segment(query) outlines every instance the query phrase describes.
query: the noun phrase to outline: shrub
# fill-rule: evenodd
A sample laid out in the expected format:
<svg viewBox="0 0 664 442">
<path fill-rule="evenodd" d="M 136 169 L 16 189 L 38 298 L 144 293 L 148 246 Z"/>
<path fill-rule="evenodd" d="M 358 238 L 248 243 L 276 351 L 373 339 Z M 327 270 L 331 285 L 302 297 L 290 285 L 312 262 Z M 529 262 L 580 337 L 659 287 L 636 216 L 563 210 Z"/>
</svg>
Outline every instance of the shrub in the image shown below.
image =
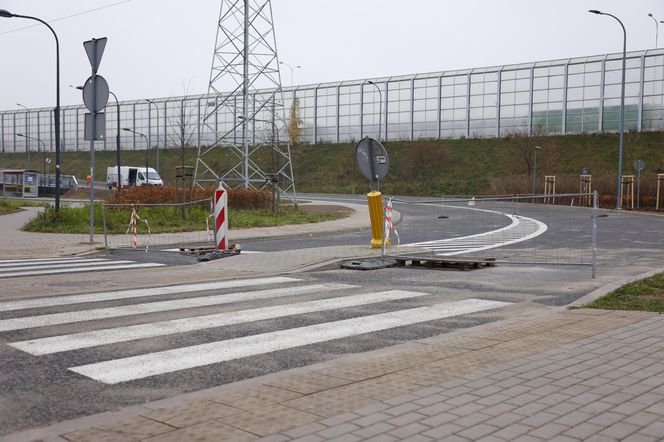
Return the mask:
<svg viewBox="0 0 664 442">
<path fill-rule="evenodd" d="M 154 186 L 150 187 L 136 187 L 128 188 L 114 195 L 108 202 L 110 204 L 133 204 L 137 205 L 154 204 L 175 204 L 190 201 L 196 201 L 210 199 L 214 192 L 214 188 L 194 188 L 190 190 L 177 189 L 173 187 L 161 187 Z M 267 209 L 271 207 L 272 203 L 272 196 L 270 192 L 264 190 L 232 188 L 228 190 L 228 203 L 230 209 Z"/>
</svg>

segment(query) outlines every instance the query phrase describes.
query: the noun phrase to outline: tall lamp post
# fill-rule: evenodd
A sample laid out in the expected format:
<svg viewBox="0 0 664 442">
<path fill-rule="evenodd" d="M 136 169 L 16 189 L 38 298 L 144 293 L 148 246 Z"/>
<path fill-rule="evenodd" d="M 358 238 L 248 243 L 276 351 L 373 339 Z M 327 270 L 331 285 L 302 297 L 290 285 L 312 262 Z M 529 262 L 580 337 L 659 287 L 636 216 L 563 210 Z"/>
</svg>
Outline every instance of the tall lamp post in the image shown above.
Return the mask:
<svg viewBox="0 0 664 442">
<path fill-rule="evenodd" d="M 648 16 L 653 19 L 656 26 L 656 32 L 655 45 L 655 49 L 659 48 L 658 47 L 658 24 L 659 24 L 658 20 L 654 17 L 652 13 L 648 13 Z"/>
<path fill-rule="evenodd" d="M 30 133 L 29 126 L 29 109 L 24 105 L 20 103 L 16 103 L 16 105 L 24 108 L 26 112 L 25 117 L 25 130 L 28 135 Z M 30 169 L 31 165 L 31 159 L 30 155 L 31 155 L 28 139 L 32 139 L 29 137 L 24 136 L 25 139 L 26 137 L 26 142 L 27 164 L 27 168 Z"/>
<path fill-rule="evenodd" d="M 299 69 L 303 67 L 300 65 L 296 65 L 294 66 L 282 61 L 280 61 L 279 64 L 284 65 L 290 68 L 291 74 L 291 88 L 293 88 L 294 84 L 294 73 L 295 69 Z"/>
<path fill-rule="evenodd" d="M 54 110 L 55 140 L 56 154 L 55 175 L 56 173 L 55 202 L 55 211 L 58 212 L 60 207 L 60 142 L 60 84 L 59 51 L 59 41 L 57 35 L 51 26 L 46 22 L 36 17 L 14 14 L 4 9 L 0 9 L 0 17 L 7 18 L 23 18 L 37 21 L 47 26 L 54 36 L 56 45 L 56 106 Z"/>
<path fill-rule="evenodd" d="M 377 90 L 379 94 L 379 101 L 380 99 L 379 108 L 379 120 L 378 137 L 378 141 L 380 141 L 382 132 L 382 106 L 383 102 L 382 97 L 382 93 L 380 88 L 377 84 L 370 80 L 366 80 L 366 83 L 369 84 L 373 85 Z M 387 134 L 386 137 L 387 139 Z"/>
<path fill-rule="evenodd" d="M 533 149 L 534 153 L 532 181 L 532 192 L 533 198 L 532 202 L 534 203 L 535 202 L 536 182 L 536 170 L 537 152 L 542 149 L 541 148 L 540 146 L 534 146 Z"/>
<path fill-rule="evenodd" d="M 41 139 L 34 137 L 33 137 L 20 133 L 15 134 L 20 137 L 26 138 L 26 143 L 28 139 L 35 140 L 42 145 L 42 150 L 44 158 L 44 162 L 45 160 L 46 154 L 46 149 L 45 144 Z M 44 171 L 44 176 L 45 174 L 45 162 L 44 163 L 43 169 Z M 30 168 L 30 164 L 28 161 L 28 168 Z"/>
<path fill-rule="evenodd" d="M 598 10 L 589 10 L 588 12 L 599 15 L 607 15 L 619 22 L 623 32 L 623 46 L 622 69 L 621 91 L 620 112 L 619 135 L 618 175 L 617 178 L 616 209 L 622 209 L 622 167 L 624 138 L 624 110 L 625 88 L 626 64 L 626 31 L 622 22 L 615 16 L 611 14 L 602 12 Z"/>
<path fill-rule="evenodd" d="M 133 130 L 129 128 L 123 128 L 123 131 L 125 131 L 133 133 L 139 135 L 145 139 L 146 145 L 145 167 L 145 173 L 146 185 L 148 182 L 148 163 L 149 143 L 147 137 L 143 133 Z"/>
<path fill-rule="evenodd" d="M 157 122 L 156 133 L 157 137 L 156 150 L 156 167 L 157 173 L 160 173 L 160 159 L 158 143 L 159 143 L 159 109 L 156 103 L 150 100 L 151 99 L 146 99 L 146 100 L 150 105 L 155 107 L 157 114 Z M 151 129 L 148 135 L 149 135 L 149 145 L 151 142 Z"/>
</svg>

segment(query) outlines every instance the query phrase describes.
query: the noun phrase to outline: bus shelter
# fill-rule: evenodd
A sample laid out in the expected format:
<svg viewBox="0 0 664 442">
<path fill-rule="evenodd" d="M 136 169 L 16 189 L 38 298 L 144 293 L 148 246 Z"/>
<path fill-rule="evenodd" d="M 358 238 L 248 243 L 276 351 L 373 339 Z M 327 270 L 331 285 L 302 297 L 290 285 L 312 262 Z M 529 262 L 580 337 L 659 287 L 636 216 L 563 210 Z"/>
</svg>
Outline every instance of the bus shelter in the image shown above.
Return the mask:
<svg viewBox="0 0 664 442">
<path fill-rule="evenodd" d="M 22 169 L 8 169 L 0 171 L 1 177 L 0 182 L 2 185 L 2 196 L 24 197 L 37 197 L 38 195 L 40 172 L 36 170 Z"/>
</svg>

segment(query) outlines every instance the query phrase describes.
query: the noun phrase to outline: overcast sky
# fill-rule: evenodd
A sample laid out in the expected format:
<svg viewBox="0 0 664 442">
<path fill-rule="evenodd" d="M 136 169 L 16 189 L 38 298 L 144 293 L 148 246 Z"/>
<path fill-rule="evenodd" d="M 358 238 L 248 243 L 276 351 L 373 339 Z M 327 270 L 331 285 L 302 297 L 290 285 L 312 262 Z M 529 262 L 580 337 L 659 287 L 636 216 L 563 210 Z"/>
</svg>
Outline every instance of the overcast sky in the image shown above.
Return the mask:
<svg viewBox="0 0 664 442">
<path fill-rule="evenodd" d="M 589 14 L 587 9 L 598 9 L 619 16 L 627 29 L 627 51 L 655 48 L 655 22 L 647 15 L 650 11 L 659 20 L 664 20 L 664 0 L 284 0 L 272 0 L 279 60 L 303 67 L 295 71 L 294 84 L 302 84 L 489 66 L 619 52 L 623 49 L 620 25 L 612 17 Z M 190 94 L 207 92 L 221 0 L 0 0 L 0 8 L 14 13 L 39 17 L 52 25 L 60 39 L 62 105 L 81 104 L 80 92 L 67 86 L 82 84 L 91 72 L 82 44 L 91 38 L 109 37 L 99 72 L 121 100 L 155 98 L 182 94 L 188 86 Z M 53 37 L 46 27 L 30 20 L 0 18 L 0 110 L 17 109 L 16 102 L 31 107 L 53 107 L 55 99 L 55 54 Z M 284 87 L 291 83 L 290 68 L 281 71 Z M 664 47 L 664 27 L 662 23 L 660 45 Z"/>
</svg>

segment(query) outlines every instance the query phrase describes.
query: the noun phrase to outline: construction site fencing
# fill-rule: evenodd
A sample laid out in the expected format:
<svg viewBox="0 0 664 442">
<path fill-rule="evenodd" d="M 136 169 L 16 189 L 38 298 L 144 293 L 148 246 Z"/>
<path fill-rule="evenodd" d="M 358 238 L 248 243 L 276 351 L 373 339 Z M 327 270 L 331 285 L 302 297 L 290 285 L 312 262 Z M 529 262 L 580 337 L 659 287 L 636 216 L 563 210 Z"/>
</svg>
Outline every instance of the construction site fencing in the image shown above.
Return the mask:
<svg viewBox="0 0 664 442">
<path fill-rule="evenodd" d="M 393 209 L 398 212 L 401 205 L 418 205 L 417 209 L 410 207 L 408 214 L 414 213 L 397 226 L 401 245 L 393 235 L 387 254 L 397 256 L 417 255 L 452 259 L 470 257 L 493 260 L 498 263 L 590 266 L 594 278 L 597 249 L 597 218 L 599 214 L 597 192 L 592 193 L 458 198 L 442 197 L 434 200 L 424 201 L 393 199 Z"/>
<path fill-rule="evenodd" d="M 162 249 L 166 246 L 181 249 L 197 249 L 214 247 L 214 236 L 211 215 L 212 199 L 204 199 L 189 202 L 166 204 L 102 204 L 102 219 L 104 231 L 104 244 L 107 252 L 113 249 L 127 249 L 134 248 L 148 251 L 154 247 Z"/>
</svg>

